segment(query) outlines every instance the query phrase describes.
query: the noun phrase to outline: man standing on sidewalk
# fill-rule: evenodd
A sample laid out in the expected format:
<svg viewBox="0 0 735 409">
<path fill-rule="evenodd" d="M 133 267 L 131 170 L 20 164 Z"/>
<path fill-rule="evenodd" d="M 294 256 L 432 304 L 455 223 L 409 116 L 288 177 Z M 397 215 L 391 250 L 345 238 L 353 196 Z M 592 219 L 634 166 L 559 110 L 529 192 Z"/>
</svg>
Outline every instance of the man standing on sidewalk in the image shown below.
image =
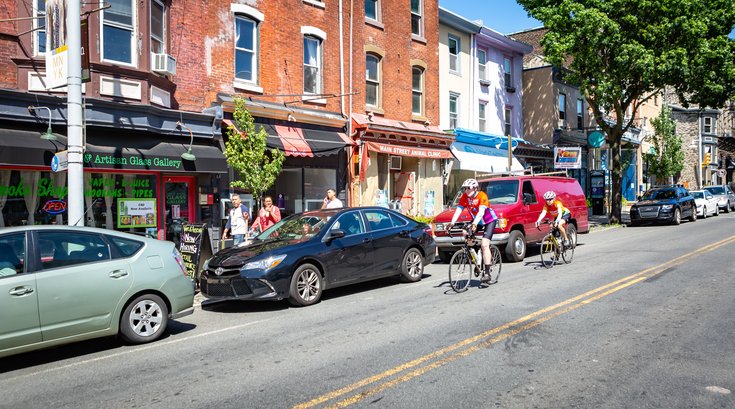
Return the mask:
<svg viewBox="0 0 735 409">
<path fill-rule="evenodd" d="M 229 210 L 229 215 L 227 223 L 223 231 L 222 240 L 225 241 L 228 231 L 231 231 L 234 241 L 235 246 L 243 242 L 248 229 L 249 214 L 245 205 L 241 203 L 241 197 L 237 194 L 233 194 L 231 198 L 233 208 Z"/>
<path fill-rule="evenodd" d="M 324 200 L 322 207 L 322 209 L 327 209 L 340 208 L 344 207 L 342 201 L 336 197 L 336 191 L 331 188 L 327 190 L 327 195 Z"/>
</svg>

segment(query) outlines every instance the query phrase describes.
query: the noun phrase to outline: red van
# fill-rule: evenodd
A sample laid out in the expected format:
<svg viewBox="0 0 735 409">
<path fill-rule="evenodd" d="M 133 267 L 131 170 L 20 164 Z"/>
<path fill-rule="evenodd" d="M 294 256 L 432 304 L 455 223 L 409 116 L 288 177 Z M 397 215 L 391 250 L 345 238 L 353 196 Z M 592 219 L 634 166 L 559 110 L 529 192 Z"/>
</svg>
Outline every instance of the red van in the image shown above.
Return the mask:
<svg viewBox="0 0 735 409">
<path fill-rule="evenodd" d="M 556 192 L 558 198 L 571 213 L 571 218 L 567 231 L 570 239 L 576 243 L 578 233 L 588 233 L 589 227 L 586 199 L 583 190 L 576 179 L 564 177 L 523 175 L 479 180 L 480 188 L 487 193 L 491 206 L 495 211 L 499 219 L 491 242 L 505 252 L 507 261 L 520 261 L 525 258 L 527 243 L 538 243 L 549 230 L 543 228 L 539 230 L 535 227 L 535 223 L 544 207 L 543 194 L 550 190 Z M 434 218 L 434 227 L 440 259 L 447 263 L 455 251 L 460 248 L 462 241 L 461 237 L 449 237 L 445 228 L 451 220 L 462 192 L 456 194 L 449 208 Z M 458 220 L 458 224 L 473 221 L 466 208 Z"/>
</svg>

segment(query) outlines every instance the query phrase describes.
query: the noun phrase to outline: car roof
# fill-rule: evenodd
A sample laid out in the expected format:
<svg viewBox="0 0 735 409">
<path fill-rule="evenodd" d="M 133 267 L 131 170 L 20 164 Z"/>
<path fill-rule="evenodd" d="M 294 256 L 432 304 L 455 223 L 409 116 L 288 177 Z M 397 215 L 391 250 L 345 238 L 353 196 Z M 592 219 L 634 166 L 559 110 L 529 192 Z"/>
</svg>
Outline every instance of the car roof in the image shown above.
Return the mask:
<svg viewBox="0 0 735 409">
<path fill-rule="evenodd" d="M 20 232 L 25 232 L 30 230 L 43 231 L 64 231 L 75 230 L 89 233 L 113 235 L 119 237 L 137 239 L 137 240 L 146 241 L 153 240 L 151 241 L 159 242 L 160 240 L 149 238 L 128 232 L 105 229 L 93 227 L 83 226 L 53 225 L 33 225 L 29 226 L 17 226 L 0 228 L 0 234 Z"/>
</svg>

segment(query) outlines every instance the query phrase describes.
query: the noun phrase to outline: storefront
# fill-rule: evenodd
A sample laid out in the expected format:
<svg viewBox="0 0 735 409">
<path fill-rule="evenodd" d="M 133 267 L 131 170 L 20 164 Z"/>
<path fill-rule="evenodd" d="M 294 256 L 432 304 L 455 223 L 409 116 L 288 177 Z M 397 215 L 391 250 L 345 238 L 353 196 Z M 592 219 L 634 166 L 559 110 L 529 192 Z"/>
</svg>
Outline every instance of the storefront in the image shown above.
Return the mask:
<svg viewBox="0 0 735 409">
<path fill-rule="evenodd" d="M 448 162 L 454 159 L 450 147 L 455 138 L 436 127 L 392 120 L 359 114 L 352 114 L 352 122 L 358 147 L 352 158 L 351 175 L 353 182 L 352 206 L 376 205 L 395 209 L 405 214 L 432 216 L 442 211 L 444 202 L 444 177 L 448 170 Z"/>
</svg>

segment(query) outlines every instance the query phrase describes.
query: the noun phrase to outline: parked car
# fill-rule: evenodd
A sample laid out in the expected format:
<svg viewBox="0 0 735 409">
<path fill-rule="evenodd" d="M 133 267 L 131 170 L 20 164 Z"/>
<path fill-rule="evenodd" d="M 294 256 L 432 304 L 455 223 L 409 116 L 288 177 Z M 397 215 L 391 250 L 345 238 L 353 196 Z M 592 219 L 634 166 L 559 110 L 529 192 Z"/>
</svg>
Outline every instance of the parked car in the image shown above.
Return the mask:
<svg viewBox="0 0 735 409">
<path fill-rule="evenodd" d="M 658 186 L 650 189 L 643 194 L 636 203 L 632 205 L 630 211 L 631 225 L 635 226 L 645 222 L 668 222 L 678 226 L 681 222 L 682 218 L 687 218 L 691 221 L 697 221 L 696 205 L 694 199 L 684 187 L 679 185 L 667 185 L 665 186 Z"/>
<path fill-rule="evenodd" d="M 572 216 L 567 231 L 570 238 L 576 245 L 577 233 L 587 233 L 589 229 L 588 214 L 584 192 L 576 179 L 563 177 L 523 175 L 480 180 L 480 187 L 488 196 L 491 206 L 499 217 L 491 242 L 504 250 L 507 259 L 511 261 L 521 261 L 525 257 L 527 244 L 539 242 L 547 232 L 536 228 L 535 223 L 544 207 L 543 194 L 547 191 L 554 191 L 563 204 L 570 210 Z M 449 261 L 452 255 L 461 247 L 462 237 L 451 237 L 445 229 L 451 220 L 462 193 L 461 189 L 448 208 L 434 218 L 435 233 L 440 259 L 445 262 Z M 466 208 L 458 218 L 458 224 L 470 223 L 472 219 Z"/>
<path fill-rule="evenodd" d="M 283 219 L 260 234 L 250 243 L 222 250 L 206 261 L 200 276 L 201 293 L 210 300 L 275 300 L 288 299 L 294 306 L 307 306 L 318 302 L 324 290 L 383 277 L 399 275 L 404 281 L 415 282 L 422 278 L 424 267 L 434 261 L 436 246 L 429 226 L 416 221 L 394 211 L 379 207 L 316 210 L 294 215 Z"/>
<path fill-rule="evenodd" d="M 714 215 L 715 216 L 719 215 L 719 208 L 718 201 L 709 191 L 705 190 L 697 190 L 688 192 L 694 197 L 695 200 L 697 216 L 700 217 L 705 218 L 710 215 Z"/>
<path fill-rule="evenodd" d="M 90 338 L 118 335 L 124 340 L 134 344 L 154 341 L 164 334 L 169 320 L 193 313 L 194 282 L 186 276 L 182 258 L 172 243 L 109 230 L 83 227 L 53 226 L 26 226 L 0 229 L 0 353 L 0 357 Z"/>
<path fill-rule="evenodd" d="M 727 213 L 731 210 L 735 210 L 735 195 L 730 189 L 728 185 L 720 185 L 716 186 L 708 186 L 703 188 L 708 191 L 713 195 L 714 195 L 718 202 L 719 209 Z"/>
</svg>

